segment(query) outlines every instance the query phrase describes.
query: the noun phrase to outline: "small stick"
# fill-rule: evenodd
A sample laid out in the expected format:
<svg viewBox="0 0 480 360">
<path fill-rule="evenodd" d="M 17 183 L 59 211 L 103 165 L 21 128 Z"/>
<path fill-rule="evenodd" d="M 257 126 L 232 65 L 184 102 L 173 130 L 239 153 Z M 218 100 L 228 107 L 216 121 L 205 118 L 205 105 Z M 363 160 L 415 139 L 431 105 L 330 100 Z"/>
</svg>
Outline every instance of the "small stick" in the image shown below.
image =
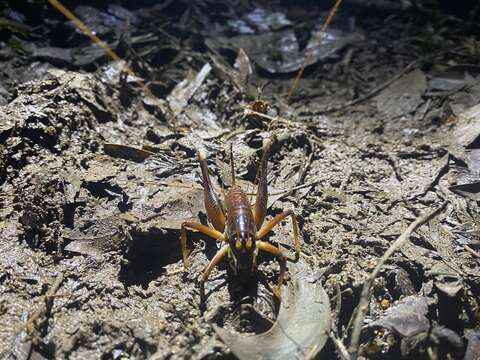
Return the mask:
<svg viewBox="0 0 480 360">
<path fill-rule="evenodd" d="M 75 25 L 83 34 L 91 39 L 91 41 L 101 48 L 112 60 L 118 62 L 122 68 L 123 71 L 134 78 L 136 82 L 146 94 L 150 98 L 163 110 L 164 106 L 140 77 L 128 66 L 126 61 L 119 56 L 116 52 L 109 47 L 107 43 L 103 41 L 86 25 L 73 13 L 68 9 L 58 0 L 48 0 L 51 6 L 61 13 Z"/>
<path fill-rule="evenodd" d="M 316 180 L 301 185 L 295 186 L 290 189 L 282 190 L 278 190 L 280 191 L 270 193 L 270 196 L 278 195 L 282 195 L 285 196 L 290 194 L 297 190 L 312 186 L 319 184 L 322 181 Z"/>
<path fill-rule="evenodd" d="M 235 171 L 233 155 L 233 143 L 230 143 L 230 157 L 231 173 L 231 177 L 232 187 L 234 187 L 236 186 L 235 181 Z"/>
<path fill-rule="evenodd" d="M 373 89 L 364 95 L 356 99 L 352 100 L 340 105 L 329 107 L 323 109 L 318 111 L 312 112 L 309 114 L 316 115 L 324 114 L 345 109 L 346 108 L 355 105 L 364 101 L 372 97 L 387 87 L 394 82 L 399 79 L 417 65 L 424 61 L 433 59 L 437 57 L 445 54 L 454 50 L 458 50 L 464 47 L 463 45 L 456 48 L 447 50 L 448 51 L 443 50 L 430 56 L 425 56 L 417 59 L 413 61 L 408 64 L 398 73 L 394 76 L 378 86 Z"/>
<path fill-rule="evenodd" d="M 464 245 L 464 249 L 468 251 L 471 254 L 476 257 L 480 259 L 480 253 L 479 253 L 467 245 Z"/>
<path fill-rule="evenodd" d="M 38 309 L 29 317 L 25 324 L 26 332 L 31 335 L 35 329 L 35 324 L 38 319 L 45 314 L 52 305 L 53 298 L 61 285 L 64 279 L 64 274 L 62 273 L 57 276 L 55 281 L 51 287 L 44 296 L 44 303 L 40 305 Z"/>
<path fill-rule="evenodd" d="M 47 0 L 52 6 L 66 17 L 84 34 L 88 37 L 97 45 L 102 48 L 107 55 L 113 60 L 121 63 L 124 69 L 128 74 L 132 76 L 137 77 L 135 73 L 126 65 L 124 60 L 119 56 L 103 41 L 91 30 L 77 17 L 61 3 L 57 0 Z M 140 84 L 143 88 L 144 84 L 140 79 Z"/>
<path fill-rule="evenodd" d="M 256 115 L 256 116 L 264 118 L 271 121 L 277 121 L 281 119 L 277 116 L 273 117 L 268 115 L 269 114 L 264 114 L 251 109 L 246 108 L 245 110 L 244 108 L 244 114 L 245 116 L 252 115 Z M 287 121 L 286 119 L 285 121 Z"/>
<path fill-rule="evenodd" d="M 317 35 L 316 46 L 312 46 L 305 59 L 294 80 L 287 96 L 287 100 L 290 99 L 293 94 L 297 88 L 301 77 L 302 76 L 307 63 L 311 60 L 315 53 L 315 48 L 319 47 L 322 39 L 327 29 L 338 9 L 342 1 L 343 0 L 336 0 L 335 4 L 330 11 L 322 27 Z"/>
<path fill-rule="evenodd" d="M 426 103 L 423 111 L 420 117 L 420 121 L 423 121 L 425 118 L 426 114 L 430 107 L 431 99 L 432 98 L 428 98 L 428 99 Z"/>
<path fill-rule="evenodd" d="M 329 334 L 328 334 L 339 354 L 342 360 L 349 360 L 351 359 L 346 347 L 344 344 L 337 336 L 333 331 L 330 331 Z"/>
<path fill-rule="evenodd" d="M 413 61 L 406 66 L 399 72 L 394 76 L 362 96 L 353 100 L 347 102 L 338 106 L 334 106 L 320 111 L 319 114 L 332 112 L 341 110 L 350 106 L 352 106 L 362 102 L 372 97 L 381 91 L 400 78 L 409 71 L 416 65 L 421 61 L 418 59 Z"/>
<path fill-rule="evenodd" d="M 371 274 L 365 282 L 363 286 L 359 303 L 356 309 L 356 313 L 353 325 L 352 335 L 349 350 L 350 355 L 352 360 L 356 360 L 358 355 L 359 343 L 364 318 L 367 312 L 372 292 L 373 282 L 384 264 L 391 255 L 408 241 L 411 235 L 415 230 L 429 221 L 442 211 L 446 205 L 445 201 L 441 206 L 432 211 L 417 218 L 395 241 L 386 251 L 379 261 Z"/>
</svg>

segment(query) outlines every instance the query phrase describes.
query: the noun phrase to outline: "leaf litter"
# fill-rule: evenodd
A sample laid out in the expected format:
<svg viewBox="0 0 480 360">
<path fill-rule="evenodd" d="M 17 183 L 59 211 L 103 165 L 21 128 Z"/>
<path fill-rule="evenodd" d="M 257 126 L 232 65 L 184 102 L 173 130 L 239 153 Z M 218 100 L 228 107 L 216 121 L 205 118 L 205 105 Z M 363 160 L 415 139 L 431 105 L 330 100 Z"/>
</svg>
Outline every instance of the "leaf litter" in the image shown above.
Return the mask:
<svg viewBox="0 0 480 360">
<path fill-rule="evenodd" d="M 307 48 L 312 46 L 323 9 L 317 8 L 306 17 L 301 8 L 268 6 L 239 9 L 238 17 L 216 1 L 180 2 L 178 7 L 167 1 L 150 8 L 84 7 L 78 14 L 138 71 L 138 78 L 123 74 L 119 65 L 107 62 L 106 55 L 48 8 L 39 9 L 47 23 L 30 16 L 38 4 L 28 5 L 23 16 L 11 18 L 29 30 L 24 33 L 8 29 L 9 43 L 2 51 L 2 109 L 0 120 L 1 245 L 4 260 L 0 264 L 0 351 L 3 357 L 208 359 L 240 356 L 246 351 L 276 348 L 286 359 L 299 350 L 279 329 L 302 337 L 295 340 L 323 359 L 351 354 L 351 320 L 359 303 L 362 284 L 392 243 L 417 216 L 446 203 L 443 213 L 412 234 L 409 241 L 386 261 L 373 281 L 366 315 L 361 322 L 359 354 L 366 357 L 428 358 L 432 356 L 473 359 L 478 349 L 479 230 L 478 217 L 478 103 L 475 69 L 452 68 L 463 73 L 453 84 L 441 70 L 451 68 L 452 60 L 467 66 L 474 56 L 467 45 L 459 52 L 445 52 L 463 33 L 442 33 L 444 44 L 432 42 L 439 52 L 426 53 L 418 33 L 413 39 L 403 32 L 406 24 L 427 33 L 427 26 L 404 14 L 390 18 L 357 16 L 362 7 L 348 6 L 337 24 L 359 21 L 355 27 L 343 27 L 337 38 L 333 24 L 331 49 L 318 48 L 293 103 L 284 102 L 291 78 L 277 73 L 292 72 L 304 63 Z M 269 217 L 287 208 L 294 208 L 301 222 L 303 259 L 307 273 L 323 272 L 314 282 L 290 263 L 284 301 L 277 308 L 270 298 L 278 267 L 268 255 L 259 259 L 259 271 L 245 284 L 228 271 L 224 263 L 208 285 L 209 307 L 203 315 L 198 306 L 197 278 L 218 247 L 215 241 L 194 233 L 190 243 L 192 267 L 183 275 L 179 247 L 179 229 L 184 220 L 206 221 L 195 150 L 201 146 L 209 150 L 209 165 L 219 193 L 228 185 L 228 145 L 233 142 L 239 181 L 249 194 L 253 192 L 262 137 L 277 135 L 278 145 L 269 160 Z M 280 225 L 268 238 L 290 251 L 291 224 Z M 259 97 L 269 103 L 269 112 L 245 117 L 245 109 Z M 160 101 L 144 96 L 137 80 L 148 77 L 148 88 Z M 325 104 L 342 104 L 340 111 L 323 113 Z M 220 341 L 212 324 L 225 329 L 235 329 L 239 336 L 220 331 Z M 69 31 L 68 44 L 53 34 Z M 262 347 L 245 346 L 250 340 L 261 341 Z M 276 42 L 288 42 L 288 53 Z M 301 320 L 317 309 L 310 322 Z"/>
</svg>

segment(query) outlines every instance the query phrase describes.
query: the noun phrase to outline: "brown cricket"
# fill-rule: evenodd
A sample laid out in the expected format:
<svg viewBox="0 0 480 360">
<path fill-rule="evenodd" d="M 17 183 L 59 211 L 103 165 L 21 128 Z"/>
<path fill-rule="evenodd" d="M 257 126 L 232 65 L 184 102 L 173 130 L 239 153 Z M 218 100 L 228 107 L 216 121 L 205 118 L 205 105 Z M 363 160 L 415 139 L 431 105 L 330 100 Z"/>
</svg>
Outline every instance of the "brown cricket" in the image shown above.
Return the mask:
<svg viewBox="0 0 480 360">
<path fill-rule="evenodd" d="M 188 268 L 187 235 L 186 229 L 190 228 L 201 232 L 212 238 L 225 243 L 216 254 L 204 270 L 200 283 L 200 289 L 201 305 L 205 300 L 205 293 L 204 284 L 207 280 L 212 270 L 223 257 L 228 256 L 230 265 L 236 275 L 240 269 L 254 271 L 256 267 L 256 259 L 259 250 L 265 251 L 277 257 L 280 267 L 277 286 L 274 291 L 276 296 L 280 297 L 283 282 L 286 269 L 286 257 L 279 248 L 267 242 L 261 240 L 279 223 L 290 215 L 292 223 L 295 258 L 291 261 L 297 261 L 300 254 L 299 229 L 296 217 L 292 210 L 284 211 L 263 225 L 267 210 L 268 189 L 267 182 L 267 158 L 273 141 L 268 138 L 263 141 L 262 156 L 259 168 L 259 180 L 255 204 L 251 205 L 246 194 L 235 182 L 233 155 L 231 150 L 231 161 L 232 185 L 225 195 L 222 203 L 213 189 L 209 176 L 205 152 L 201 150 L 197 153 L 202 175 L 205 208 L 209 222 L 209 226 L 193 222 L 183 222 L 181 229 L 181 248 L 185 272 Z"/>
</svg>

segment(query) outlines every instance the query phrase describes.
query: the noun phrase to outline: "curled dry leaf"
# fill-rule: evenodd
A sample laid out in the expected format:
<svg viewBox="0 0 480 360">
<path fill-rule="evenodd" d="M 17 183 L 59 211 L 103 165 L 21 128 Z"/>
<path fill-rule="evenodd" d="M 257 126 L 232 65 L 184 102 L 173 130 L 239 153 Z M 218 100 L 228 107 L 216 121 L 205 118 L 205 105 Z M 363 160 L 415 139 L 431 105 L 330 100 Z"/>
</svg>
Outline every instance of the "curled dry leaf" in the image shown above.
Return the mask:
<svg viewBox="0 0 480 360">
<path fill-rule="evenodd" d="M 465 331 L 465 338 L 467 339 L 468 343 L 464 358 L 464 360 L 471 360 L 478 359 L 478 354 L 480 354 L 480 332 L 477 330 L 471 329 L 469 329 Z"/>
<path fill-rule="evenodd" d="M 307 265 L 301 263 L 290 266 L 295 283 L 289 285 L 282 295 L 282 302 L 278 317 L 271 329 L 264 333 L 251 336 L 245 336 L 234 334 L 227 330 L 214 325 L 214 329 L 222 340 L 240 360 L 271 359 L 277 360 L 303 358 L 313 358 L 323 347 L 327 339 L 331 324 L 331 313 L 329 299 L 320 282 L 311 279 L 315 278 L 309 272 Z"/>
</svg>

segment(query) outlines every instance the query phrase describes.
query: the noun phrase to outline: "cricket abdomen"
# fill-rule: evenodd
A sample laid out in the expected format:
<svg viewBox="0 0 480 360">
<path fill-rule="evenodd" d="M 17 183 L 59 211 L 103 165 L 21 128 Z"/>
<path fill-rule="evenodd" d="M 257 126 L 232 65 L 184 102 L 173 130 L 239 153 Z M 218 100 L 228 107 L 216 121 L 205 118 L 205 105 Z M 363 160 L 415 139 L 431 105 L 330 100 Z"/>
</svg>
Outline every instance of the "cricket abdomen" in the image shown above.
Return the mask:
<svg viewBox="0 0 480 360">
<path fill-rule="evenodd" d="M 225 206 L 227 214 L 226 235 L 229 238 L 236 234 L 246 233 L 251 234 L 255 234 L 256 230 L 256 227 L 253 220 L 253 215 L 249 201 L 246 195 L 242 189 L 238 187 L 232 187 L 225 196 Z"/>
</svg>

